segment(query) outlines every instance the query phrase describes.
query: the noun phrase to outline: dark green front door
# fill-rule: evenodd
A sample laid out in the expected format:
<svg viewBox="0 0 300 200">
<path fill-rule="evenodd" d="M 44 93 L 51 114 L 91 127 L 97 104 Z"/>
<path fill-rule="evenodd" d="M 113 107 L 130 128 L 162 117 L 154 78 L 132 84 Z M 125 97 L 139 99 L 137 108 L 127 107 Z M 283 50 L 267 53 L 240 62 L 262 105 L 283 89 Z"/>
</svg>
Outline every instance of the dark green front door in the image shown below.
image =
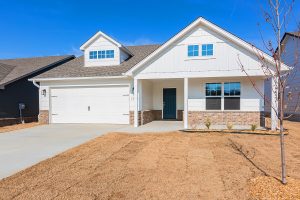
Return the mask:
<svg viewBox="0 0 300 200">
<path fill-rule="evenodd" d="M 176 119 L 176 88 L 164 88 L 163 91 L 163 119 Z"/>
</svg>

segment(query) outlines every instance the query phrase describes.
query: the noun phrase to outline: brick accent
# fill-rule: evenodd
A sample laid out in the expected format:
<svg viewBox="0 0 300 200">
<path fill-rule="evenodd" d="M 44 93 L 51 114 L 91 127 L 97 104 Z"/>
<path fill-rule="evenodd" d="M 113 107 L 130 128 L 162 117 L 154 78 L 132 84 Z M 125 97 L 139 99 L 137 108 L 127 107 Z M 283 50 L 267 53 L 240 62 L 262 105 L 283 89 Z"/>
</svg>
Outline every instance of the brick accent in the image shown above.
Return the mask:
<svg viewBox="0 0 300 200">
<path fill-rule="evenodd" d="M 19 118 L 3 118 L 1 119 L 0 120 L 0 127 L 13 125 L 18 124 L 22 123 L 21 122 L 21 119 Z M 36 122 L 38 121 L 37 116 L 33 117 L 24 117 L 23 119 L 25 123 Z"/>
<path fill-rule="evenodd" d="M 49 111 L 47 110 L 40 110 L 38 117 L 38 120 L 40 124 L 49 124 Z"/>
<path fill-rule="evenodd" d="M 142 111 L 141 118 L 141 124 L 143 125 L 148 123 L 154 121 L 154 116 L 155 118 L 154 112 L 151 110 L 145 110 L 147 111 Z"/>
<path fill-rule="evenodd" d="M 129 114 L 130 125 L 134 125 L 134 111 L 130 111 Z M 138 122 L 139 120 L 138 124 L 141 125 L 141 111 L 139 111 L 138 114 Z"/>
<path fill-rule="evenodd" d="M 231 123 L 234 125 L 245 125 L 256 124 L 264 127 L 263 112 L 239 111 L 189 111 L 188 116 L 189 122 L 189 126 L 191 125 L 192 119 L 196 119 L 198 124 L 204 124 L 206 121 L 208 117 L 212 123 L 213 124 L 222 125 L 226 125 L 227 123 Z"/>
<path fill-rule="evenodd" d="M 154 120 L 162 120 L 162 110 L 152 110 L 154 116 Z"/>
</svg>

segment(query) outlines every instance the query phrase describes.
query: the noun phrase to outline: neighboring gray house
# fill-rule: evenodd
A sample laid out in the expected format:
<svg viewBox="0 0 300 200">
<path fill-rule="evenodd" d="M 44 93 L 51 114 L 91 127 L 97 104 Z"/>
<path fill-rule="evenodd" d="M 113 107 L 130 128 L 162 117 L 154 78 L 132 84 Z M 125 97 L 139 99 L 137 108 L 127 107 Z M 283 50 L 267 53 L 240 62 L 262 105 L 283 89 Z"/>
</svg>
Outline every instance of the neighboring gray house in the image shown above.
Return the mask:
<svg viewBox="0 0 300 200">
<path fill-rule="evenodd" d="M 0 59 L 0 118 L 1 124 L 6 123 L 10 124 L 13 123 L 14 119 L 19 117 L 19 103 L 24 103 L 26 107 L 25 108 L 23 114 L 28 120 L 32 120 L 37 117 L 39 110 L 39 101 L 38 88 L 31 83 L 28 79 L 38 75 L 56 67 L 70 60 L 74 59 L 74 56 L 66 55 L 64 56 L 59 56 L 37 57 L 31 58 L 9 59 Z M 2 120 L 8 118 L 12 120 Z"/>
<path fill-rule="evenodd" d="M 300 122 L 300 110 L 295 108 L 300 104 L 300 71 L 299 73 L 300 67 L 300 32 L 286 32 L 282 38 L 281 41 L 282 57 L 282 61 L 289 66 L 293 68 L 287 80 L 287 86 L 285 92 L 285 101 L 284 105 L 285 111 L 285 115 L 295 114 L 288 119 Z M 266 98 L 271 99 L 270 80 L 265 81 L 265 94 Z M 265 107 L 266 112 L 270 114 L 270 105 L 266 104 Z"/>
</svg>

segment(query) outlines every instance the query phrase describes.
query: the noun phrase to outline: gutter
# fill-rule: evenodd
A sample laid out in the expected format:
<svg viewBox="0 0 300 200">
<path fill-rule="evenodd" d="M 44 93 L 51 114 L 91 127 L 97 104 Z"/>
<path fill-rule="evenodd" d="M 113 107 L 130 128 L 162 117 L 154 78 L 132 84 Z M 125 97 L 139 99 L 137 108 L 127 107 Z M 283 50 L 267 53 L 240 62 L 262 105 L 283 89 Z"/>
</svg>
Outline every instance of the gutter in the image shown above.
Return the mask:
<svg viewBox="0 0 300 200">
<path fill-rule="evenodd" d="M 35 80 L 32 81 L 32 82 L 34 86 L 37 86 L 35 87 L 40 88 L 40 84 L 39 86 Z"/>
<path fill-rule="evenodd" d="M 124 75 L 122 76 L 112 76 L 96 77 L 75 77 L 59 78 L 46 78 L 28 79 L 28 80 L 33 82 L 48 81 L 55 81 L 59 80 L 63 81 L 72 80 L 82 80 L 99 79 L 111 79 L 124 78 L 128 78 L 128 76 L 124 76 Z"/>
</svg>

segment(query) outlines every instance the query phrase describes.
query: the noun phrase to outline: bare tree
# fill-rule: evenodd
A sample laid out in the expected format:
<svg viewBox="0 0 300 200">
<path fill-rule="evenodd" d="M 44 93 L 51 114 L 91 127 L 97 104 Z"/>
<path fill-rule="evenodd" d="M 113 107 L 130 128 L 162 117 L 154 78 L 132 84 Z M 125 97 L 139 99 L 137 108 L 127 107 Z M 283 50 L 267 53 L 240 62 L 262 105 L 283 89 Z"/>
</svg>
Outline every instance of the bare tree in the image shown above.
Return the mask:
<svg viewBox="0 0 300 200">
<path fill-rule="evenodd" d="M 266 97 L 263 92 L 259 90 L 254 81 L 248 73 L 246 69 L 240 59 L 238 58 L 242 71 L 245 73 L 255 89 L 265 100 L 266 103 L 270 105 L 271 110 L 275 113 L 276 117 L 279 122 L 280 142 L 281 166 L 281 180 L 283 184 L 287 184 L 286 175 L 285 146 L 284 127 L 284 119 L 292 116 L 290 113 L 287 117 L 285 114 L 285 106 L 288 100 L 292 99 L 293 93 L 289 92 L 288 94 L 289 98 L 285 98 L 285 94 L 287 89 L 291 90 L 292 89 L 287 87 L 287 82 L 291 77 L 296 78 L 295 76 L 297 68 L 290 68 L 290 70 L 284 70 L 285 66 L 282 62 L 282 48 L 281 43 L 282 33 L 284 33 L 287 25 L 290 21 L 293 16 L 292 12 L 294 4 L 294 0 L 288 3 L 286 0 L 278 1 L 280 0 L 267 0 L 268 8 L 261 8 L 264 15 L 265 22 L 270 25 L 274 33 L 276 44 L 275 42 L 276 49 L 271 40 L 266 42 L 263 36 L 262 32 L 260 32 L 263 43 L 265 47 L 273 57 L 273 64 L 271 67 L 270 65 L 262 52 L 253 46 L 253 50 L 257 56 L 259 61 L 261 64 L 261 69 L 266 76 L 272 79 L 271 91 L 275 98 L 275 103 L 271 100 Z M 300 94 L 296 94 L 296 97 L 293 96 L 294 100 L 296 98 L 299 103 L 300 95 Z M 299 104 L 298 102 L 294 109 L 294 114 L 299 108 Z M 292 65 L 296 66 L 297 62 Z M 299 23 L 298 26 L 299 29 Z"/>
</svg>

